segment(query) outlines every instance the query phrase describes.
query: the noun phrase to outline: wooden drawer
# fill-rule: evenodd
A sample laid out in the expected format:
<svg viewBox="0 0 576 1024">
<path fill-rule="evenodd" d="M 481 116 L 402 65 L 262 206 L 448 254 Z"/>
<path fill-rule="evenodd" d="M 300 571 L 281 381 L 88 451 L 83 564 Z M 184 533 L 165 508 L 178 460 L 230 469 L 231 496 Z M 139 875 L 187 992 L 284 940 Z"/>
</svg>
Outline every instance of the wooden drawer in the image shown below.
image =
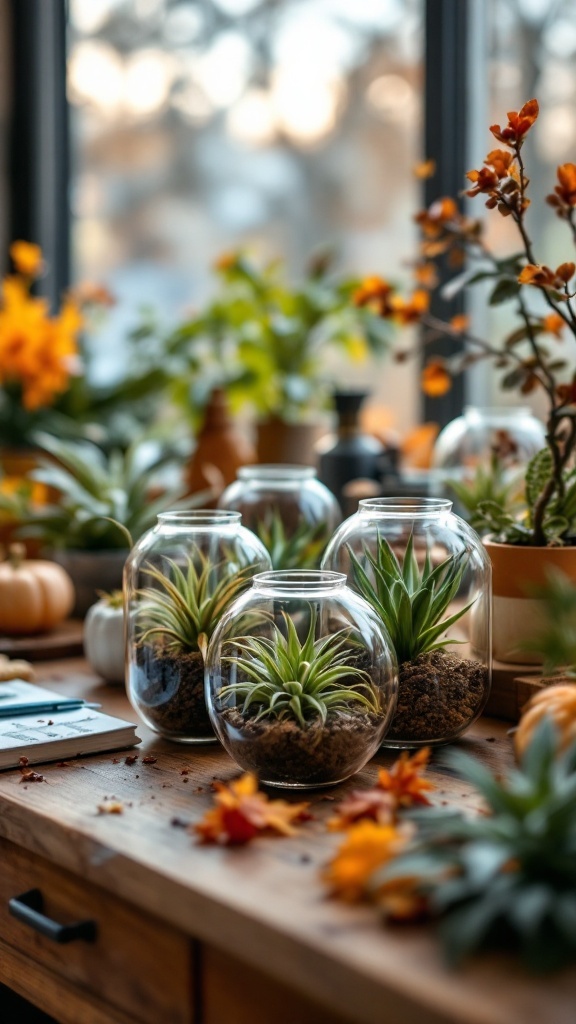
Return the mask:
<svg viewBox="0 0 576 1024">
<path fill-rule="evenodd" d="M 37 964 L 126 1014 L 139 1024 L 189 1024 L 193 1021 L 192 978 L 192 944 L 187 937 L 117 898 L 7 841 L 0 839 L 0 940 Z M 9 914 L 8 901 L 32 889 L 41 890 L 46 916 L 65 925 L 89 919 L 96 924 L 95 941 L 76 940 L 60 945 Z"/>
</svg>

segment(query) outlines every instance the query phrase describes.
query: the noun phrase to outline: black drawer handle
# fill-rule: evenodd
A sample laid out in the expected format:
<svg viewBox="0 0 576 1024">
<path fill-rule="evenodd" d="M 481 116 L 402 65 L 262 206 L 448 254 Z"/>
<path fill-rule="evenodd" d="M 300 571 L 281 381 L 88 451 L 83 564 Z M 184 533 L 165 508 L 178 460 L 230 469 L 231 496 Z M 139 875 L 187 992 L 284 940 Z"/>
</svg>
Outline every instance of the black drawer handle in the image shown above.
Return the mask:
<svg viewBox="0 0 576 1024">
<path fill-rule="evenodd" d="M 44 936 L 57 943 L 68 943 L 80 939 L 91 943 L 96 939 L 97 929 L 95 921 L 88 920 L 68 925 L 61 924 L 44 915 L 44 903 L 42 892 L 38 889 L 33 889 L 9 900 L 9 910 L 10 914 Z"/>
</svg>

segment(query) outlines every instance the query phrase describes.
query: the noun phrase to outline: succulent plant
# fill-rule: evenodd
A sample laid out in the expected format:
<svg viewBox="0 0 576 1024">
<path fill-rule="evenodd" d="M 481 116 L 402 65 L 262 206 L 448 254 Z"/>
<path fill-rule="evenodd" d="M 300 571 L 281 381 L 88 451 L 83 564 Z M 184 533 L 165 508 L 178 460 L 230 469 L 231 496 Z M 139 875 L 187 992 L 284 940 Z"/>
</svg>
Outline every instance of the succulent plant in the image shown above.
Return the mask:
<svg viewBox="0 0 576 1024">
<path fill-rule="evenodd" d="M 271 637 L 243 636 L 225 641 L 243 653 L 236 656 L 227 656 L 222 660 L 234 665 L 246 678 L 223 687 L 219 696 L 222 701 L 233 695 L 243 701 L 242 715 L 255 706 L 258 710 L 256 720 L 269 716 L 280 718 L 294 718 L 303 728 L 312 717 L 325 722 L 329 712 L 349 711 L 355 704 L 370 713 L 379 714 L 379 702 L 368 673 L 351 663 L 355 647 L 359 646 L 350 627 L 315 640 L 317 616 L 313 611 L 305 640 L 301 644 L 293 620 L 283 612 L 286 636 L 276 623 L 272 623 L 273 633 Z M 354 686 L 349 683 L 352 678 L 358 680 Z"/>
<path fill-rule="evenodd" d="M 40 468 L 32 472 L 31 478 L 58 492 L 58 501 L 35 507 L 30 497 L 11 502 L 9 497 L 0 502 L 0 507 L 13 514 L 22 524 L 22 535 L 40 537 L 48 547 L 89 550 L 125 549 L 155 523 L 158 513 L 174 505 L 181 496 L 181 490 L 166 491 L 154 499 L 150 498 L 155 475 L 171 458 L 153 442 L 134 442 L 126 452 L 114 451 L 108 456 L 96 445 L 89 442 L 62 442 L 46 433 L 36 436 L 46 454 L 40 461 Z M 211 495 L 205 491 L 186 500 L 186 507 L 203 506 Z"/>
<path fill-rule="evenodd" d="M 298 569 L 304 570 L 318 568 L 329 537 L 326 521 L 314 523 L 301 521 L 293 533 L 287 533 L 284 523 L 278 511 L 275 509 L 258 522 L 255 532 L 270 554 L 273 570 Z"/>
<path fill-rule="evenodd" d="M 160 641 L 168 652 L 175 654 L 186 651 L 200 651 L 204 657 L 211 636 L 223 613 L 248 585 L 258 566 L 251 564 L 234 571 L 226 570 L 230 563 L 214 563 L 200 551 L 193 556 L 188 556 L 183 570 L 173 559 L 166 558 L 168 574 L 152 565 L 145 567 L 144 572 L 159 586 L 143 588 L 138 592 L 141 602 L 138 614 L 138 637 L 141 644 Z"/>
<path fill-rule="evenodd" d="M 457 642 L 448 638 L 442 638 L 446 631 L 466 613 L 473 602 L 443 619 L 447 609 L 459 590 L 465 573 L 468 557 L 466 552 L 449 556 L 434 568 L 428 550 L 422 572 L 420 572 L 411 535 L 407 544 L 401 566 L 387 540 L 379 535 L 375 554 L 364 548 L 364 565 L 348 546 L 355 585 L 386 626 L 400 665 L 413 660 L 418 656 Z"/>
<path fill-rule="evenodd" d="M 510 947 L 518 949 L 526 966 L 532 971 L 553 970 L 576 960 L 576 743 L 558 758 L 557 738 L 551 720 L 542 721 L 516 770 L 505 780 L 499 779 L 475 759 L 454 751 L 449 757 L 450 767 L 474 786 L 484 800 L 485 808 L 473 817 L 437 808 L 411 814 L 418 825 L 418 838 L 411 850 L 372 877 L 375 890 L 395 878 L 410 877 L 427 897 L 433 911 L 441 914 L 441 934 L 451 963 L 480 948 Z"/>
</svg>

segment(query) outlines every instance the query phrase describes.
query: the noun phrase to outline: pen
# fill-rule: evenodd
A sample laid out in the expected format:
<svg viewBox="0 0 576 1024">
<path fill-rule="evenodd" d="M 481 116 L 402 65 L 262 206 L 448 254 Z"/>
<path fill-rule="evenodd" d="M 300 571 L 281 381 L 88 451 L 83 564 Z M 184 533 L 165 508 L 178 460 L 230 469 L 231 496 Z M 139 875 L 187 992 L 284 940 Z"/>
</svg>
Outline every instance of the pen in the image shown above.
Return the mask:
<svg viewBox="0 0 576 1024">
<path fill-rule="evenodd" d="M 0 718 L 15 717 L 26 715 L 49 714 L 65 711 L 77 710 L 81 709 L 92 710 L 100 709 L 101 705 L 96 703 L 90 703 L 79 700 L 77 701 L 71 700 L 60 703 L 44 703 L 30 704 L 30 703 L 0 707 Z"/>
</svg>

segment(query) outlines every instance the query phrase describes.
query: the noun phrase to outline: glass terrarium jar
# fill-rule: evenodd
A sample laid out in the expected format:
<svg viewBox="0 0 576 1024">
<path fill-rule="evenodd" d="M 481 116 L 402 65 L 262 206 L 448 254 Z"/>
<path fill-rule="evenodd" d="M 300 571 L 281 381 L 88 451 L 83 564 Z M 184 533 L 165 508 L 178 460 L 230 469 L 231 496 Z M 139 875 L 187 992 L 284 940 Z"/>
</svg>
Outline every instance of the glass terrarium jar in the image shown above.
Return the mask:
<svg viewBox="0 0 576 1024">
<path fill-rule="evenodd" d="M 223 491 L 218 503 L 220 508 L 241 511 L 244 524 L 258 535 L 270 552 L 274 569 L 309 569 L 318 567 L 326 544 L 342 517 L 337 500 L 328 488 L 317 479 L 315 469 L 307 466 L 276 464 L 244 466 L 237 471 L 237 479 Z"/>
<path fill-rule="evenodd" d="M 158 516 L 157 525 L 136 544 L 126 564 L 124 578 L 126 637 L 126 672 L 128 695 L 133 705 L 150 728 L 167 738 L 185 743 L 203 742 L 214 739 L 204 697 L 204 663 L 208 642 L 222 614 L 249 585 L 254 574 L 270 567 L 270 559 L 265 549 L 252 532 L 242 526 L 240 513 L 208 510 L 166 512 Z"/>
<path fill-rule="evenodd" d="M 525 467 L 532 457 L 545 446 L 545 430 L 543 425 L 532 413 L 528 407 L 483 407 L 467 406 L 463 414 L 452 421 L 441 431 L 435 443 L 433 455 L 433 466 L 444 473 L 444 477 L 464 480 L 472 477 L 479 466 L 488 468 L 494 456 L 503 468 L 510 474 Z"/>
<path fill-rule="evenodd" d="M 254 577 L 251 588 L 232 605 L 214 633 L 207 656 L 207 699 L 213 727 L 228 752 L 242 768 L 256 772 L 265 784 L 295 788 L 314 788 L 342 781 L 361 769 L 376 751 L 394 712 L 397 688 L 397 669 L 394 654 L 379 620 L 368 603 L 348 588 L 343 573 L 289 570 L 263 573 Z"/>
<path fill-rule="evenodd" d="M 387 629 L 400 665 L 397 709 L 383 744 L 394 747 L 416 746 L 449 742 L 465 731 L 480 714 L 489 694 L 491 675 L 491 563 L 477 534 L 451 510 L 451 502 L 441 498 L 371 498 L 360 502 L 358 512 L 340 526 L 329 545 L 323 561 L 323 568 L 347 573 L 349 584 L 371 604 Z"/>
</svg>

